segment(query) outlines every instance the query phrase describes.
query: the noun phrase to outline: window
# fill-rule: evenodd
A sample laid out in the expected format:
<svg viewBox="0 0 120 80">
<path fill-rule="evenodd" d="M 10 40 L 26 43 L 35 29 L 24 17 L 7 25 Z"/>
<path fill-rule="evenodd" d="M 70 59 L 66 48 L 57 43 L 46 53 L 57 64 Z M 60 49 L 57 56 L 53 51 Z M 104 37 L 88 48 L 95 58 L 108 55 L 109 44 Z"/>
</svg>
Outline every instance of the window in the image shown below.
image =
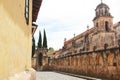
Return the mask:
<svg viewBox="0 0 120 80">
<path fill-rule="evenodd" d="M 85 35 L 85 44 L 88 40 L 88 35 Z"/>
<path fill-rule="evenodd" d="M 98 23 L 96 23 L 96 27 L 98 27 Z"/>
<path fill-rule="evenodd" d="M 29 21 L 29 0 L 25 0 L 25 14 L 26 22 L 28 25 Z"/>
<path fill-rule="evenodd" d="M 109 31 L 108 22 L 106 20 L 105 25 L 105 31 L 109 32 L 107 31 Z"/>
</svg>

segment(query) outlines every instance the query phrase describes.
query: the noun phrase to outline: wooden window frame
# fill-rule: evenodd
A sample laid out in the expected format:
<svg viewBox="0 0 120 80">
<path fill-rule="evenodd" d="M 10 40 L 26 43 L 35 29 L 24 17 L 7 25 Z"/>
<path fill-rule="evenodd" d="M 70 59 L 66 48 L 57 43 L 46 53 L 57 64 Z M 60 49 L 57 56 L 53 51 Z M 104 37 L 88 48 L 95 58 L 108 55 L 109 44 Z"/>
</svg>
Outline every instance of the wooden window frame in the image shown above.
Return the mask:
<svg viewBox="0 0 120 80">
<path fill-rule="evenodd" d="M 29 0 L 25 0 L 25 15 L 26 23 L 29 24 Z"/>
</svg>

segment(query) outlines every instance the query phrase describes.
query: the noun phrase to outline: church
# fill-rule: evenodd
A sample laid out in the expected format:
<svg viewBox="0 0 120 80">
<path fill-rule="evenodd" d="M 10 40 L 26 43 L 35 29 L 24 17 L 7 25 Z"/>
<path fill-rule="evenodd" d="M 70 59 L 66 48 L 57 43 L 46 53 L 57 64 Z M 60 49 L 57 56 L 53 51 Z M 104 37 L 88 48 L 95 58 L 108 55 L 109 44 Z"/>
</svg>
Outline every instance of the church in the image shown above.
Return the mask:
<svg viewBox="0 0 120 80">
<path fill-rule="evenodd" d="M 102 2 L 96 7 L 95 12 L 95 17 L 93 18 L 94 28 L 93 26 L 90 30 L 88 25 L 87 27 L 87 31 L 84 32 L 80 34 L 75 36 L 74 34 L 74 37 L 72 39 L 68 40 L 65 39 L 64 41 L 64 45 L 62 49 L 62 53 L 59 55 L 64 55 L 78 53 L 86 51 L 91 51 L 104 49 L 105 47 L 108 48 L 113 47 L 117 47 L 120 42 L 120 22 L 118 22 L 114 24 L 113 23 L 113 17 L 109 11 L 110 11 L 110 10 L 109 6 Z"/>
<path fill-rule="evenodd" d="M 53 53 L 54 55 L 49 61 L 49 70 L 64 72 L 81 75 L 97 77 L 104 79 L 113 80 L 119 80 L 120 72 L 120 22 L 118 22 L 114 24 L 113 21 L 113 17 L 111 13 L 110 14 L 110 9 L 108 5 L 102 2 L 99 4 L 98 4 L 95 10 L 95 17 L 93 18 L 93 22 L 94 26 L 93 27 L 89 29 L 89 26 L 87 26 L 87 30 L 84 32 L 78 35 L 74 35 L 74 37 L 68 40 L 65 39 L 64 42 L 63 48 Z"/>
</svg>

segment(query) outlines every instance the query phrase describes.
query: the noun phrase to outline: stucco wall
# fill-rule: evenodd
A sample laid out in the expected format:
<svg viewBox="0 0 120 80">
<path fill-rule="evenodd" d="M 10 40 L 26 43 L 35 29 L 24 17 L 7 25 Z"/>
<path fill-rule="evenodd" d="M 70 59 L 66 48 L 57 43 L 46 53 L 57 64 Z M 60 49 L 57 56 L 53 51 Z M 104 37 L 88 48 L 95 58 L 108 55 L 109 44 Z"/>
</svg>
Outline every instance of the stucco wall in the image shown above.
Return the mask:
<svg viewBox="0 0 120 80">
<path fill-rule="evenodd" d="M 27 69 L 31 68 L 31 35 L 31 23 L 32 25 L 31 20 L 32 22 L 31 16 L 32 4 L 31 0 L 29 0 L 30 2 L 30 13 L 29 19 L 30 17 L 29 24 L 29 25 L 26 24 L 25 15 L 24 17 L 25 5 L 25 0 L 0 0 L 0 80 L 9 76 L 11 76 L 15 74 L 23 71 Z"/>
</svg>

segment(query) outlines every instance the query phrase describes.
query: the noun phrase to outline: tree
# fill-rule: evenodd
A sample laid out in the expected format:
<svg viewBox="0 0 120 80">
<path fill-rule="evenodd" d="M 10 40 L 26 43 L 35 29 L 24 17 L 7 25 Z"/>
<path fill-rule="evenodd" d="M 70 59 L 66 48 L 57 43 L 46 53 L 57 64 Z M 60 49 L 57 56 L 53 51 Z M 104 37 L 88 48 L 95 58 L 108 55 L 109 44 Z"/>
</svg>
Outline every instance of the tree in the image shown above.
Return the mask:
<svg viewBox="0 0 120 80">
<path fill-rule="evenodd" d="M 53 52 L 54 52 L 54 48 L 53 47 L 49 47 L 48 51 Z"/>
<path fill-rule="evenodd" d="M 33 36 L 32 41 L 32 58 L 34 56 L 35 52 L 35 40 Z"/>
<path fill-rule="evenodd" d="M 43 48 L 47 48 L 47 39 L 45 30 L 44 28 L 44 32 L 43 43 Z"/>
<path fill-rule="evenodd" d="M 38 48 L 42 48 L 42 41 L 41 32 L 39 30 L 39 37 L 38 44 Z"/>
</svg>

